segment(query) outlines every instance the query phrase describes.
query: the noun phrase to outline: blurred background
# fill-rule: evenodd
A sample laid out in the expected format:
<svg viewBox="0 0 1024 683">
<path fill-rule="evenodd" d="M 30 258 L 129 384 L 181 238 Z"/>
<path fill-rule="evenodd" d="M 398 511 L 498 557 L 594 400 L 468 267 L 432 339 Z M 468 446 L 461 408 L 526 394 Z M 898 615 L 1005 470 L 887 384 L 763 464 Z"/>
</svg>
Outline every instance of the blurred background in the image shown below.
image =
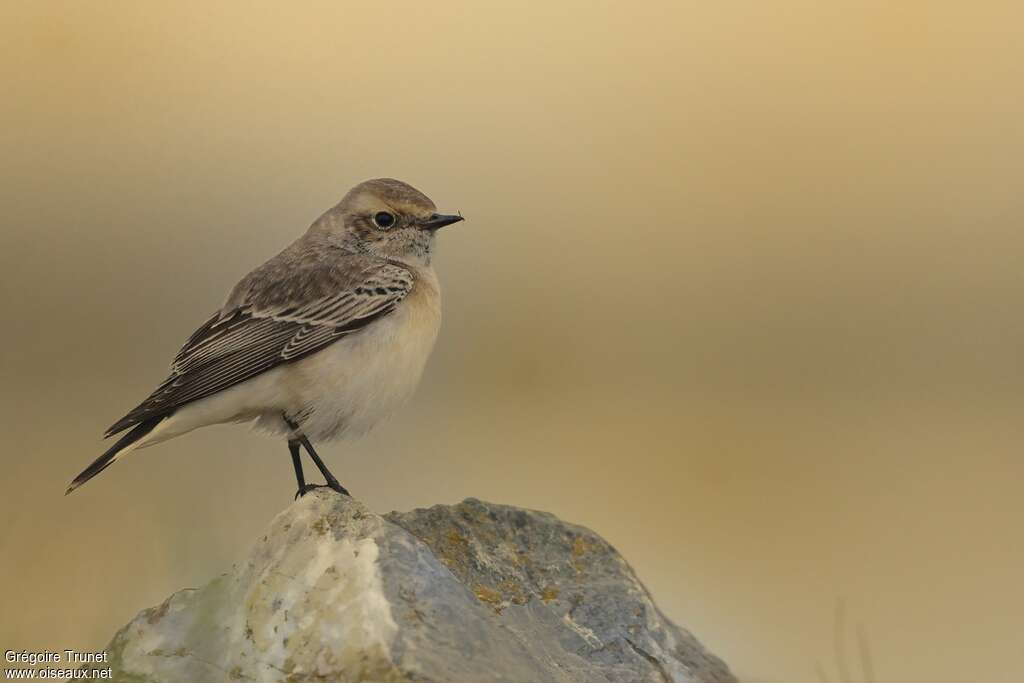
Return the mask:
<svg viewBox="0 0 1024 683">
<path fill-rule="evenodd" d="M 468 496 L 550 511 L 598 531 L 625 555 L 670 617 L 691 630 L 749 683 L 872 680 L 861 672 L 857 631 L 869 644 L 875 681 L 1021 681 L 1024 675 L 1022 392 L 1024 203 L 1024 7 L 1018 2 L 835 1 L 432 3 L 7 2 L 0 5 L 0 288 L 3 304 L 0 476 L 0 649 L 99 648 L 139 610 L 229 568 L 293 496 L 293 476 L 285 445 L 236 426 L 210 428 L 127 457 L 70 498 L 61 496 L 68 481 L 105 448 L 101 432 L 162 380 L 172 355 L 242 275 L 289 243 L 353 184 L 376 175 L 404 179 L 468 221 L 441 234 L 436 263 L 445 291 L 444 328 L 420 390 L 406 410 L 369 438 L 320 448 L 344 483 L 378 512 L 456 502 Z M 849 635 L 836 641 L 836 605 L 843 604 Z"/>
</svg>

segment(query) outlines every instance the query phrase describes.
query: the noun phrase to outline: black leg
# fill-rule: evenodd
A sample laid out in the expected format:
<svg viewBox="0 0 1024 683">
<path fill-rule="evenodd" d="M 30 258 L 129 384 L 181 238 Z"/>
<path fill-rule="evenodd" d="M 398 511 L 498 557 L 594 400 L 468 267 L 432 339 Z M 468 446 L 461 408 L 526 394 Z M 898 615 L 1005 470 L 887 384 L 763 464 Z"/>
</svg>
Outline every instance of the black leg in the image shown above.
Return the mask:
<svg viewBox="0 0 1024 683">
<path fill-rule="evenodd" d="M 327 484 L 331 489 L 350 497 L 350 494 L 339 482 L 328 469 L 316 452 L 306 436 L 303 435 L 298 438 L 326 480 Z"/>
<path fill-rule="evenodd" d="M 301 491 L 305 486 L 304 475 L 300 455 L 300 442 L 297 440 L 288 440 L 288 446 L 294 467 L 298 488 Z"/>
<path fill-rule="evenodd" d="M 301 435 L 296 439 L 289 439 L 288 444 L 295 470 L 298 488 L 296 499 L 310 490 L 323 486 L 315 484 L 305 484 L 299 449 L 300 444 L 304 446 L 313 461 L 325 478 L 328 487 L 337 492 L 350 496 L 349 492 L 345 489 L 331 473 L 316 452 L 306 436 Z M 284 422 L 294 431 L 298 429 L 298 424 L 290 419 L 285 415 L 281 415 Z"/>
<path fill-rule="evenodd" d="M 301 461 L 300 444 L 301 442 L 297 439 L 289 439 L 288 446 L 291 456 L 295 472 L 297 484 L 297 491 L 294 498 L 297 499 L 309 491 L 320 486 L 315 484 L 306 484 Z M 285 422 L 293 430 L 297 429 L 298 425 L 285 416 L 282 416 Z"/>
</svg>

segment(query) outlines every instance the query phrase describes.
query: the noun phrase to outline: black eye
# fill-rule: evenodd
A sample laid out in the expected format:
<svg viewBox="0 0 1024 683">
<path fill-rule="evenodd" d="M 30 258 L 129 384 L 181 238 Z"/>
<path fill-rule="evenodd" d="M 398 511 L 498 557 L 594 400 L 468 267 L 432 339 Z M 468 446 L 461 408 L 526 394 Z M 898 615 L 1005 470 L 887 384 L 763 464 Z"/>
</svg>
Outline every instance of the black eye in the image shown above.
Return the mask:
<svg viewBox="0 0 1024 683">
<path fill-rule="evenodd" d="M 393 226 L 396 220 L 394 215 L 385 211 L 377 212 L 373 217 L 373 221 L 376 226 L 381 229 L 387 229 Z"/>
</svg>

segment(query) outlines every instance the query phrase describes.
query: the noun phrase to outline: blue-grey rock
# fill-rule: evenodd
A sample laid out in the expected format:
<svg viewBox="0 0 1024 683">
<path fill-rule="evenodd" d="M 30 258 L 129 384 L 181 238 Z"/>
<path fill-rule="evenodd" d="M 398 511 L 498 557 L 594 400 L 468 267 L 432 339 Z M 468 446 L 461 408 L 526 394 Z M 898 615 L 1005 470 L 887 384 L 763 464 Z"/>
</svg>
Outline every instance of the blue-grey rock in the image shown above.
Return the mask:
<svg viewBox="0 0 1024 683">
<path fill-rule="evenodd" d="M 244 562 L 200 589 L 177 592 L 157 607 L 144 610 L 115 636 L 109 647 L 115 680 L 143 683 L 226 681 L 362 681 L 444 683 L 592 683 L 596 681 L 700 683 L 735 682 L 726 665 L 663 615 L 623 558 L 598 535 L 548 514 L 468 499 L 461 504 L 378 516 L 357 501 L 321 489 L 306 495 L 278 516 Z"/>
</svg>

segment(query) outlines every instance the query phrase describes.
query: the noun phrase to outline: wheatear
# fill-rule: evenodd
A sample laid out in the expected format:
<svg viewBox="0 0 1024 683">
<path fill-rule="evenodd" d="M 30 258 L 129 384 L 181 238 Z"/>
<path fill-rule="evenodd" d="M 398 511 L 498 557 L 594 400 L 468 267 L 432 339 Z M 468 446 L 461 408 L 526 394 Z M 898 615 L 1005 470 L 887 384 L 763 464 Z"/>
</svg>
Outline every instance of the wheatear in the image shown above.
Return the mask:
<svg viewBox="0 0 1024 683">
<path fill-rule="evenodd" d="M 357 185 L 334 207 L 317 219 L 302 237 L 237 283 L 221 308 L 188 339 L 172 363 L 170 376 L 144 401 L 108 429 L 105 437 L 130 430 L 73 480 L 65 493 L 70 493 L 130 451 L 158 443 L 210 424 L 255 421 L 257 426 L 286 437 L 301 495 L 315 486 L 305 482 L 299 448 L 304 447 L 332 490 L 348 494 L 317 454 L 310 442 L 365 432 L 412 395 L 439 331 L 441 313 L 439 284 L 430 261 L 436 230 L 464 219 L 459 215 L 441 215 L 431 200 L 411 186 L 393 179 L 374 179 Z"/>
</svg>

